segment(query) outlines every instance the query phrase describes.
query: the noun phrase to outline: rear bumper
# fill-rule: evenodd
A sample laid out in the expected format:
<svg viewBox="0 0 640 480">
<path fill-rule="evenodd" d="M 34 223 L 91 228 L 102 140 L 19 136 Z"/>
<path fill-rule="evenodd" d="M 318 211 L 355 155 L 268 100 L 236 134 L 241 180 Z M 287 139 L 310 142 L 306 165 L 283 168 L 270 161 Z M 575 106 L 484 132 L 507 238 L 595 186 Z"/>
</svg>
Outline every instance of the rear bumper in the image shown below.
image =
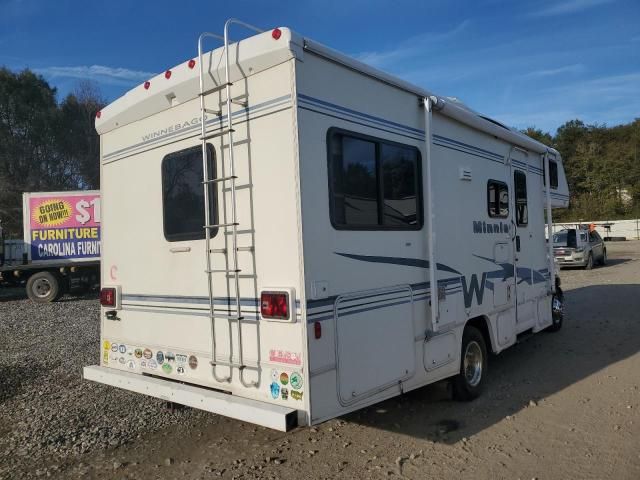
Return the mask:
<svg viewBox="0 0 640 480">
<path fill-rule="evenodd" d="M 93 381 L 158 398 L 164 400 L 203 410 L 285 432 L 297 427 L 297 410 L 241 397 L 210 390 L 200 387 L 173 382 L 159 378 L 130 373 L 95 365 L 84 367 L 83 372 L 84 379 Z"/>
<path fill-rule="evenodd" d="M 577 260 L 571 259 L 572 260 L 562 259 L 556 257 L 556 263 L 560 266 L 578 266 L 583 267 L 587 264 L 587 259 L 585 258 L 575 259 Z"/>
</svg>

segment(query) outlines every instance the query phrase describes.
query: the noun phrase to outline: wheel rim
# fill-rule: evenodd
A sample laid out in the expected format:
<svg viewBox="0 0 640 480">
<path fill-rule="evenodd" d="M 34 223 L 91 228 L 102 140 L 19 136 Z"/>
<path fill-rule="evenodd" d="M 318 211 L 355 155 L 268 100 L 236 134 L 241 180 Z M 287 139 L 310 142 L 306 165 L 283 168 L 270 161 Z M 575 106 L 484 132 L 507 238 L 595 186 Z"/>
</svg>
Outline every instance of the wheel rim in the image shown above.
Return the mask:
<svg viewBox="0 0 640 480">
<path fill-rule="evenodd" d="M 472 341 L 468 343 L 465 351 L 464 360 L 464 373 L 466 380 L 470 386 L 475 387 L 480 383 L 482 375 L 483 363 L 483 357 L 482 350 L 478 342 Z"/>
<path fill-rule="evenodd" d="M 35 295 L 39 298 L 43 298 L 47 297 L 50 293 L 52 289 L 51 283 L 47 279 L 41 278 L 34 282 L 32 290 Z"/>
</svg>

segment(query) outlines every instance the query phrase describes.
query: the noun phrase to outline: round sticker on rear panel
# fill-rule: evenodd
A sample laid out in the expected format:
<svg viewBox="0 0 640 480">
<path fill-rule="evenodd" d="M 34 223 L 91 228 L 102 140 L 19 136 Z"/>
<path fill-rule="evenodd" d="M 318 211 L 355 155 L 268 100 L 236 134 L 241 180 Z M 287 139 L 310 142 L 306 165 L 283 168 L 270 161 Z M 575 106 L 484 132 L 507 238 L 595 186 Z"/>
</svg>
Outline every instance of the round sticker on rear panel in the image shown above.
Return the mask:
<svg viewBox="0 0 640 480">
<path fill-rule="evenodd" d="M 192 355 L 190 357 L 189 355 L 188 361 L 189 367 L 193 370 L 197 369 L 198 365 L 198 360 L 196 356 Z"/>
<path fill-rule="evenodd" d="M 158 363 L 158 364 L 162 364 L 164 361 L 164 354 L 162 351 L 158 351 L 156 354 L 156 359 Z"/>
<path fill-rule="evenodd" d="M 271 395 L 273 399 L 277 399 L 279 397 L 280 393 L 280 387 L 278 383 L 274 382 L 272 384 L 271 382 L 270 389 Z"/>
<path fill-rule="evenodd" d="M 293 372 L 290 377 L 290 383 L 292 388 L 296 390 L 298 390 L 302 388 L 303 384 L 303 379 L 302 375 L 298 372 Z"/>
</svg>

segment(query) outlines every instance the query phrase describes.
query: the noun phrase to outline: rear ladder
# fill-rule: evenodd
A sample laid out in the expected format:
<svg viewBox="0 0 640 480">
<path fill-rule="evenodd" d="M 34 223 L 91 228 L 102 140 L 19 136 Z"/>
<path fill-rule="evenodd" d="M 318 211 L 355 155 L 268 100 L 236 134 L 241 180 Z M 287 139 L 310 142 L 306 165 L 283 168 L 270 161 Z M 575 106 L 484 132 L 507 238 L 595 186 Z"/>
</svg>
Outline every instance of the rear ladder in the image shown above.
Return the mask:
<svg viewBox="0 0 640 480">
<path fill-rule="evenodd" d="M 236 103 L 247 107 L 247 98 L 234 98 L 230 95 L 233 84 L 230 80 L 229 63 L 229 26 L 236 24 L 259 33 L 263 30 L 235 19 L 228 19 L 224 27 L 224 36 L 206 32 L 200 35 L 198 42 L 200 108 L 201 112 L 201 132 L 203 167 L 203 178 L 205 213 L 205 224 L 206 270 L 208 286 L 211 333 L 211 357 L 212 375 L 217 382 L 231 382 L 233 368 L 238 369 L 241 383 L 246 387 L 258 387 L 257 381 L 244 382 L 244 369 L 260 370 L 259 362 L 255 365 L 248 365 L 244 362 L 241 324 L 243 320 L 242 312 L 239 280 L 241 271 L 238 267 L 238 252 L 248 250 L 252 251 L 254 247 L 238 247 L 238 226 L 236 194 L 236 177 L 234 156 L 232 104 Z M 203 41 L 207 36 L 224 42 L 225 66 L 225 83 L 206 90 L 203 63 Z M 227 135 L 229 158 L 229 176 L 214 179 L 210 177 L 207 149 L 207 140 Z M 234 289 L 235 315 L 220 315 L 215 312 L 213 273 L 225 273 L 233 277 Z M 231 201 L 231 221 L 226 223 L 212 223 L 210 207 L 211 203 L 210 185 L 226 184 L 230 185 Z M 211 253 L 229 253 L 224 249 L 211 250 L 211 231 L 218 228 L 231 229 L 232 244 L 231 269 L 212 269 Z M 223 318 L 237 325 L 238 350 L 237 363 L 233 358 L 233 336 L 230 331 L 229 338 L 230 346 L 228 359 L 219 359 L 217 355 L 216 328 L 216 318 Z M 206 120 L 208 114 L 222 119 L 222 109 L 214 110 L 206 107 L 205 98 L 208 94 L 226 90 L 226 104 L 227 128 L 207 134 Z M 218 366 L 229 367 L 229 375 L 220 377 L 216 370 Z"/>
</svg>

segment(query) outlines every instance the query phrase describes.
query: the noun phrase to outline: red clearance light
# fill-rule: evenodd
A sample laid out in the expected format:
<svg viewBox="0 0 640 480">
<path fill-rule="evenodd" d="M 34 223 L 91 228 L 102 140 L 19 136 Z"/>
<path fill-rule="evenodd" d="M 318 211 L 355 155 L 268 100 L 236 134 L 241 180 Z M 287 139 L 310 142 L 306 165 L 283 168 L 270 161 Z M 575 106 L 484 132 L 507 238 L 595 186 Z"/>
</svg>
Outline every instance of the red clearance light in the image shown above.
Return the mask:
<svg viewBox="0 0 640 480">
<path fill-rule="evenodd" d="M 98 118 L 98 120 L 101 116 L 101 111 L 98 111 L 96 114 L 96 118 Z"/>
<path fill-rule="evenodd" d="M 171 70 L 167 70 L 164 75 L 166 79 L 170 79 L 170 78 L 172 74 Z"/>
<path fill-rule="evenodd" d="M 314 325 L 314 335 L 315 339 L 320 339 L 322 336 L 322 327 L 320 322 L 315 322 Z"/>
<path fill-rule="evenodd" d="M 285 292 L 262 292 L 261 297 L 261 313 L 263 318 L 284 319 L 289 319 L 289 295 Z"/>
<path fill-rule="evenodd" d="M 116 288 L 102 288 L 100 292 L 100 304 L 104 307 L 116 307 Z"/>
<path fill-rule="evenodd" d="M 188 62 L 188 66 L 191 70 L 192 69 L 195 67 L 196 63 L 197 62 L 193 59 L 192 59 Z"/>
<path fill-rule="evenodd" d="M 278 28 L 276 28 L 272 30 L 272 38 L 276 40 L 279 40 L 282 34 L 282 31 Z"/>
<path fill-rule="evenodd" d="M 145 81 L 144 86 L 144 87 L 147 91 L 149 89 L 151 84 L 150 81 Z"/>
</svg>

